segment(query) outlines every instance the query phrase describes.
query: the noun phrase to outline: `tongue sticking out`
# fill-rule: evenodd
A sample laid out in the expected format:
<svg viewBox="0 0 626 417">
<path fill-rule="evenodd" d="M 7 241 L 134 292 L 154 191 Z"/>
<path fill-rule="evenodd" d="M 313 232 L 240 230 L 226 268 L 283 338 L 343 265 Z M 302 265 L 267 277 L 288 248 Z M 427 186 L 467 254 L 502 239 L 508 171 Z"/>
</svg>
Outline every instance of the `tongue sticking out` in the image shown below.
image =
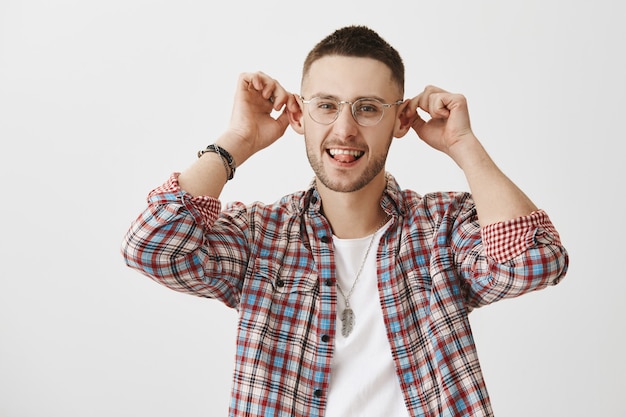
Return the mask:
<svg viewBox="0 0 626 417">
<path fill-rule="evenodd" d="M 352 150 L 334 149 L 330 149 L 326 152 L 335 160 L 342 163 L 351 163 L 359 159 L 363 155 L 363 151 Z"/>
<path fill-rule="evenodd" d="M 355 156 L 348 154 L 338 154 L 334 156 L 334 159 L 340 162 L 347 163 L 355 161 L 357 159 Z"/>
</svg>

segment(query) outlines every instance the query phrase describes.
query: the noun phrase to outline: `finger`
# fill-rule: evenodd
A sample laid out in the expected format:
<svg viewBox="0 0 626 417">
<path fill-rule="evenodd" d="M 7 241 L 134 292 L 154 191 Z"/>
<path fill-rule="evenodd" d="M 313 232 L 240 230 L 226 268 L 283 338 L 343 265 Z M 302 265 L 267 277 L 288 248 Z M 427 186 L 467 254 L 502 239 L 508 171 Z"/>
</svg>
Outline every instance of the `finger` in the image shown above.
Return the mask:
<svg viewBox="0 0 626 417">
<path fill-rule="evenodd" d="M 438 87 L 431 85 L 427 85 L 424 89 L 416 98 L 418 102 L 418 107 L 420 108 L 432 116 L 433 112 L 436 108 L 436 96 L 442 93 L 446 93 L 446 91 Z"/>
<path fill-rule="evenodd" d="M 420 98 L 419 94 L 418 96 L 405 100 L 404 104 L 402 104 L 406 106 L 404 108 L 405 116 L 409 118 L 413 118 L 417 113 L 417 109 L 419 105 L 419 96 Z"/>
<path fill-rule="evenodd" d="M 416 96 L 411 99 L 406 101 L 407 105 L 405 108 L 405 116 L 410 120 L 410 124 L 414 129 L 421 128 L 431 117 L 424 119 L 420 114 L 420 110 L 424 112 L 425 115 L 431 116 L 428 112 L 429 105 L 426 99 L 426 93 L 422 92 Z"/>
<path fill-rule="evenodd" d="M 268 98 L 273 105 L 275 110 L 281 109 L 284 105 L 289 104 L 289 100 L 293 99 L 293 95 L 282 87 L 278 82 L 274 80 L 271 86 L 271 91 L 269 91 L 269 98 Z"/>
<path fill-rule="evenodd" d="M 414 120 L 411 126 L 415 130 L 419 137 L 419 134 L 422 128 L 426 123 L 427 122 L 418 115 L 417 111 L 414 117 Z"/>
<path fill-rule="evenodd" d="M 399 107 L 401 114 L 402 121 L 404 126 L 408 126 L 411 127 L 415 121 L 418 116 L 416 106 L 417 108 L 417 101 L 414 97 L 413 99 L 405 99 L 403 103 Z"/>
<path fill-rule="evenodd" d="M 268 79 L 265 83 L 261 92 L 262 97 L 272 103 L 274 103 L 275 99 L 275 96 L 279 94 L 280 92 L 279 90 L 278 92 L 277 83 L 272 79 Z"/>
<path fill-rule="evenodd" d="M 241 73 L 240 78 L 242 82 L 242 86 L 246 88 L 248 90 L 254 90 L 258 91 L 260 88 L 260 84 L 258 78 L 258 74 L 260 73 L 253 73 L 247 72 L 242 74 Z"/>
<path fill-rule="evenodd" d="M 429 97 L 433 95 L 445 93 L 449 92 L 439 87 L 432 85 L 427 85 L 421 94 L 426 97 Z"/>
<path fill-rule="evenodd" d="M 292 93 L 289 93 L 287 99 L 286 104 L 285 102 L 286 107 L 290 112 L 295 113 L 299 112 L 301 109 L 296 95 Z"/>
<path fill-rule="evenodd" d="M 261 92 L 262 97 L 272 103 L 276 109 L 282 107 L 282 103 L 279 107 L 276 102 L 283 100 L 286 95 L 286 90 L 274 79 L 266 74 L 259 72 L 257 75 L 258 87 Z"/>
<path fill-rule="evenodd" d="M 429 98 L 429 114 L 434 118 L 445 118 L 449 117 L 450 112 L 448 106 L 452 99 L 448 93 L 433 93 Z"/>
<path fill-rule="evenodd" d="M 282 135 L 290 124 L 289 117 L 288 109 L 284 109 L 281 113 L 276 119 L 276 121 L 280 127 L 281 135 Z"/>
<path fill-rule="evenodd" d="M 245 93 L 253 93 L 253 95 L 248 99 L 261 100 L 263 108 L 267 110 L 274 108 L 277 110 L 283 105 L 276 104 L 275 101 L 274 93 L 276 82 L 272 78 L 261 72 L 257 72 L 253 73 L 241 73 L 240 80 L 241 87 Z M 256 95 L 256 99 L 252 98 Z"/>
<path fill-rule="evenodd" d="M 263 73 L 259 71 L 254 73 L 247 73 L 243 74 L 243 78 L 244 84 L 248 91 L 254 91 L 259 93 L 264 99 L 269 100 L 275 87 L 275 80 Z"/>
<path fill-rule="evenodd" d="M 269 94 L 268 100 L 272 105 L 274 110 L 279 110 L 285 106 L 293 106 L 292 101 L 296 101 L 292 94 L 284 89 L 277 81 L 272 84 L 272 88 L 268 93 L 264 91 L 264 95 Z"/>
</svg>

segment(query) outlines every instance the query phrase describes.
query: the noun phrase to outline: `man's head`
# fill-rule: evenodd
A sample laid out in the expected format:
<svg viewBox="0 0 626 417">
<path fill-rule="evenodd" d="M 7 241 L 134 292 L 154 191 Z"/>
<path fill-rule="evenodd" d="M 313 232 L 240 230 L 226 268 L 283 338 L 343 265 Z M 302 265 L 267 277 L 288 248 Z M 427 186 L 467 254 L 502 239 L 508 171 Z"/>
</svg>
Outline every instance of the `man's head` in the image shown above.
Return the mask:
<svg viewBox="0 0 626 417">
<path fill-rule="evenodd" d="M 391 71 L 392 80 L 396 83 L 399 89 L 400 96 L 404 95 L 404 81 L 405 73 L 404 64 L 400 55 L 391 45 L 379 36 L 376 32 L 369 28 L 364 26 L 348 26 L 339 29 L 320 41 L 309 53 L 304 62 L 302 74 L 302 80 L 303 84 L 308 75 L 312 64 L 319 59 L 328 56 L 334 55 L 350 57 L 372 58 L 385 64 Z"/>
<path fill-rule="evenodd" d="M 298 98 L 300 112 L 290 112 L 290 122 L 295 131 L 304 135 L 308 158 L 318 180 L 326 189 L 336 192 L 354 192 L 365 188 L 379 194 L 385 184 L 384 168 L 389 147 L 393 137 L 403 137 L 410 127 L 402 113 L 408 102 L 403 101 L 404 66 L 397 51 L 370 29 L 360 26 L 350 26 L 338 30 L 318 43 L 306 58 L 301 88 L 301 94 Z"/>
</svg>

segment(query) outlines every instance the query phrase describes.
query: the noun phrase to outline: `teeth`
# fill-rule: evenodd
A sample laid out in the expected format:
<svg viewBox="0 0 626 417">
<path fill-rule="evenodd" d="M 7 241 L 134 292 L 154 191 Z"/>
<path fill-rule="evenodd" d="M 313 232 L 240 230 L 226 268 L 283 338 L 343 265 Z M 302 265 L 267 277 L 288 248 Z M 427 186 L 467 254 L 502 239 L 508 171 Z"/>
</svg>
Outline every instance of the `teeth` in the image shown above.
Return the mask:
<svg viewBox="0 0 626 417">
<path fill-rule="evenodd" d="M 332 156 L 344 154 L 348 155 L 352 155 L 353 157 L 357 158 L 363 155 L 364 152 L 355 150 L 334 149 L 329 149 L 329 152 Z"/>
</svg>

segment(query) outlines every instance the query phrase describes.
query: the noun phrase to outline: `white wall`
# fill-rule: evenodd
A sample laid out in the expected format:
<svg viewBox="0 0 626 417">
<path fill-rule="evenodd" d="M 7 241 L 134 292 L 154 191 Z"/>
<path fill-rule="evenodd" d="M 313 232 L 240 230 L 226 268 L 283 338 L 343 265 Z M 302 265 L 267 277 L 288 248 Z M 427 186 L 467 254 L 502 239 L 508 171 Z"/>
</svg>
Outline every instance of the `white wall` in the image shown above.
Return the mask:
<svg viewBox="0 0 626 417">
<path fill-rule="evenodd" d="M 4 0 L 0 5 L 0 172 L 2 181 L 0 259 L 0 417 L 209 416 L 226 414 L 234 350 L 236 313 L 215 302 L 175 293 L 124 267 L 118 248 L 129 222 L 143 209 L 147 192 L 194 160 L 196 151 L 212 141 L 227 125 L 237 73 L 262 69 L 296 92 L 304 55 L 321 38 L 344 24 L 366 24 L 377 30 L 403 54 L 407 69 L 407 97 L 416 94 L 428 83 L 467 95 L 474 130 L 503 170 L 549 213 L 571 255 L 570 273 L 560 286 L 477 310 L 471 317 L 488 386 L 497 416 L 626 416 L 623 393 L 626 277 L 623 267 L 624 208 L 625 66 L 623 59 L 626 31 L 618 1 L 403 1 L 234 2 L 129 0 L 87 1 Z M 285 138 L 244 164 L 224 193 L 224 199 L 273 201 L 286 193 L 307 186 L 311 177 L 300 136 L 289 130 Z M 388 167 L 403 186 L 423 193 L 439 189 L 467 189 L 462 172 L 449 160 L 410 135 L 393 144 Z"/>
</svg>

